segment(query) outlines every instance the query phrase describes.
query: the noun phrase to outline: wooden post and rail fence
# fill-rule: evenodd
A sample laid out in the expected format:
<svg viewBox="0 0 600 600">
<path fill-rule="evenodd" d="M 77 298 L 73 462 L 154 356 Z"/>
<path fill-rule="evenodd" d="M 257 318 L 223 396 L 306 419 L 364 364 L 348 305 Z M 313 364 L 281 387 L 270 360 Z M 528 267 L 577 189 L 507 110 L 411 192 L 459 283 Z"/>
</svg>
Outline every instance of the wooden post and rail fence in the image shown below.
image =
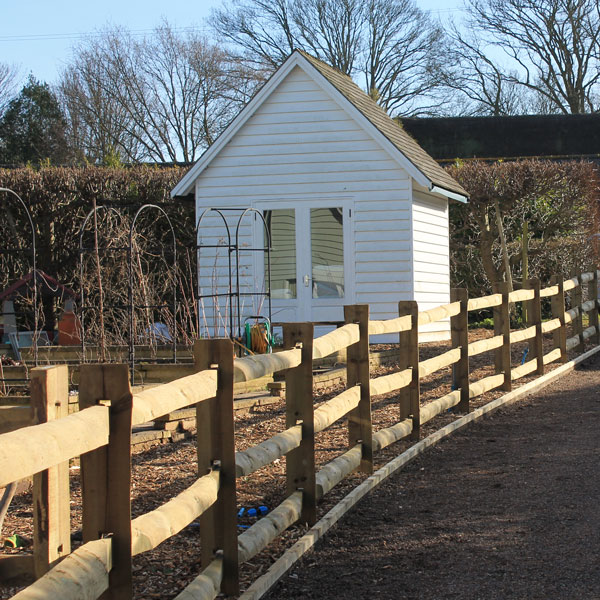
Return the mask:
<svg viewBox="0 0 600 600">
<path fill-rule="evenodd" d="M 311 323 L 288 324 L 284 329 L 284 351 L 235 359 L 230 340 L 198 340 L 194 346 L 195 374 L 132 395 L 125 364 L 82 365 L 79 392 L 80 411 L 67 416 L 68 377 L 66 366 L 36 368 L 32 373 L 32 403 L 36 425 L 15 429 L 28 421 L 15 413 L 3 426 L 15 430 L 0 435 L 0 488 L 27 477 L 34 476 L 34 554 L 0 557 L 0 577 L 29 573 L 38 579 L 14 597 L 20 600 L 44 598 L 102 598 L 127 599 L 132 597 L 132 557 L 154 548 L 200 518 L 202 572 L 176 597 L 180 600 L 215 598 L 219 593 L 236 594 L 239 590 L 239 565 L 251 559 L 294 522 L 316 523 L 316 502 L 353 471 L 373 472 L 373 454 L 401 439 L 418 439 L 421 425 L 449 409 L 468 413 L 471 399 L 493 389 L 509 391 L 515 380 L 531 374 L 542 375 L 549 362 L 566 362 L 568 349 L 583 352 L 586 339 L 598 345 L 598 273 L 593 271 L 566 281 L 555 280 L 543 290 L 537 280 L 526 281 L 522 289 L 508 293 L 506 285 L 498 285 L 491 296 L 469 299 L 465 290 L 453 290 L 450 304 L 419 312 L 415 302 L 399 302 L 399 317 L 383 321 L 370 320 L 368 305 L 345 306 L 345 325 L 314 340 Z M 190 487 L 155 510 L 131 520 L 131 428 L 181 408 L 197 406 L 198 479 Z M 286 429 L 246 451 L 234 451 L 233 384 L 285 370 L 286 394 Z M 286 455 L 287 497 L 281 504 L 238 536 L 236 482 Z M 313 401 L 313 361 L 347 348 L 347 389 L 315 409 Z M 399 334 L 399 371 L 371 379 L 369 369 L 369 338 L 381 334 Z M 81 457 L 83 544 L 72 552 L 70 543 L 68 463 L 74 457 Z M 315 465 L 315 436 L 343 417 L 348 421 L 348 450 L 318 470 Z M 447 352 L 419 361 L 418 326 L 450 318 L 452 346 Z M 397 424 L 374 432 L 371 417 L 372 398 L 397 392 Z M 423 405 L 420 396 L 420 380 L 448 367 L 452 367 L 452 391 Z M 494 336 L 468 343 L 468 312 L 490 309 L 494 312 Z M 494 374 L 471 382 L 470 357 L 493 351 Z M 510 307 L 518 302 L 526 305 L 526 327 L 511 331 Z M 513 368 L 511 358 L 511 344 L 528 342 L 528 360 Z M 549 299 L 553 318 L 542 322 L 541 303 Z M 543 337 L 552 333 L 552 349 L 544 355 Z M 565 311 L 566 295 L 572 308 Z"/>
</svg>

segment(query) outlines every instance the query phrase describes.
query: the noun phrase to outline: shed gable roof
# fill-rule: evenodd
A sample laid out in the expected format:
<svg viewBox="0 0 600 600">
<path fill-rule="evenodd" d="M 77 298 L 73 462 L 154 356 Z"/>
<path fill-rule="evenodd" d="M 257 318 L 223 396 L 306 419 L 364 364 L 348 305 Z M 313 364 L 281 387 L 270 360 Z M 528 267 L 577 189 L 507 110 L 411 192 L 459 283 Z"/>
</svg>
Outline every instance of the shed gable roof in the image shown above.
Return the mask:
<svg viewBox="0 0 600 600">
<path fill-rule="evenodd" d="M 415 140 L 374 101 L 355 84 L 350 77 L 306 53 L 297 49 L 292 54 L 226 129 L 219 138 L 200 158 L 171 192 L 172 196 L 189 194 L 196 179 L 223 147 L 236 133 L 294 66 L 298 65 L 303 66 L 307 74 L 314 76 L 315 72 L 320 76 L 357 111 L 382 136 L 391 144 L 392 148 L 400 153 L 399 159 L 413 176 L 426 180 L 430 188 L 435 188 L 440 193 L 448 192 L 450 197 L 465 201 L 468 196 L 467 192 L 432 158 L 421 148 Z"/>
</svg>

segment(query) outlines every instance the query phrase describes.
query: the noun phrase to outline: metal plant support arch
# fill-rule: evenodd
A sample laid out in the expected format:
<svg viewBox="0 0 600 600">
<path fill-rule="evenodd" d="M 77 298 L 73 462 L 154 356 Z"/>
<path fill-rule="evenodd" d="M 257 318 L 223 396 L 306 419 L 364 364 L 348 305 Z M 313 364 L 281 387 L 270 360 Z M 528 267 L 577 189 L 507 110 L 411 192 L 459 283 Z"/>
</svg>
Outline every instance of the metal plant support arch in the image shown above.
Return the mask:
<svg viewBox="0 0 600 600">
<path fill-rule="evenodd" d="M 213 208 L 207 208 L 201 214 L 197 222 L 195 230 L 197 265 L 197 274 L 199 277 L 201 252 L 201 248 L 214 248 L 216 253 L 219 248 L 227 248 L 228 266 L 228 289 L 227 293 L 200 294 L 199 281 L 195 296 L 197 307 L 197 328 L 198 336 L 200 339 L 201 325 L 201 317 L 204 307 L 203 302 L 204 298 L 213 298 L 213 304 L 218 297 L 225 297 L 229 298 L 230 304 L 229 319 L 230 333 L 233 332 L 233 312 L 231 309 L 231 301 L 233 286 L 232 282 L 233 272 L 232 274 L 231 234 L 229 226 L 225 217 L 221 209 Z M 204 245 L 200 242 L 199 237 L 200 227 L 205 216 L 211 212 L 216 212 L 222 219 L 227 235 L 227 244 Z"/>
<path fill-rule="evenodd" d="M 11 253 L 20 250 L 26 253 L 29 249 L 32 259 L 33 300 L 34 322 L 34 333 L 32 343 L 34 358 L 34 364 L 38 366 L 38 307 L 37 278 L 36 253 L 36 245 L 35 230 L 32 217 L 30 212 L 22 198 L 15 192 L 8 188 L 0 187 L 0 192 L 5 192 L 17 199 L 17 200 L 25 211 L 31 230 L 31 248 L 15 248 L 3 247 L 0 251 L 2 253 Z"/>
<path fill-rule="evenodd" d="M 121 217 L 121 212 L 110 206 L 102 205 L 94 208 L 86 215 L 79 232 L 79 262 L 80 284 L 80 306 L 79 310 L 80 316 L 82 360 L 85 362 L 86 352 L 86 325 L 85 319 L 87 311 L 96 309 L 98 307 L 86 305 L 85 291 L 84 286 L 84 262 L 83 258 L 86 253 L 95 252 L 96 247 L 84 247 L 84 236 L 89 222 L 91 218 L 96 216 L 101 211 L 106 211 Z M 117 247 L 110 249 L 115 252 L 126 252 L 126 247 Z M 103 308 L 116 308 L 112 304 Z M 98 248 L 99 253 L 102 248 Z"/>
<path fill-rule="evenodd" d="M 204 210 L 197 221 L 196 230 L 197 271 L 199 274 L 202 249 L 226 249 L 228 256 L 228 291 L 223 293 L 200 294 L 200 285 L 198 284 L 197 296 L 198 334 L 200 336 L 202 305 L 204 298 L 212 298 L 216 305 L 216 298 L 223 297 L 229 298 L 229 336 L 234 339 L 234 300 L 237 319 L 238 338 L 242 336 L 241 297 L 260 297 L 267 298 L 268 306 L 268 320 L 272 322 L 271 287 L 271 240 L 269 228 L 261 211 L 254 208 L 217 208 L 211 207 Z M 240 281 L 240 228 L 244 217 L 251 213 L 261 218 L 266 242 L 265 247 L 256 248 L 252 247 L 243 248 L 243 252 L 259 252 L 266 253 L 267 261 L 265 292 L 242 292 Z M 225 227 L 227 238 L 227 244 L 202 244 L 199 238 L 201 224 L 207 214 L 215 211 L 221 218 Z M 225 211 L 241 213 L 238 217 L 235 232 L 235 241 L 232 242 L 231 230 L 224 215 Z M 231 256 L 235 255 L 235 262 Z"/>
<path fill-rule="evenodd" d="M 173 316 L 172 349 L 173 362 L 177 363 L 177 267 L 176 240 L 175 231 L 171 221 L 165 210 L 159 206 L 154 204 L 145 204 L 138 209 L 132 221 L 129 234 L 128 258 L 129 280 L 128 294 L 129 302 L 129 357 L 131 377 L 131 382 L 134 383 L 135 349 L 134 312 L 137 309 L 154 309 L 169 308 L 168 304 L 152 305 L 134 305 L 133 293 L 134 281 L 133 258 L 134 251 L 133 246 L 133 238 L 136 231 L 136 224 L 139 217 L 144 211 L 151 210 L 156 210 L 167 221 L 172 237 L 172 267 L 171 265 L 173 280 L 173 303 L 171 307 Z"/>
</svg>

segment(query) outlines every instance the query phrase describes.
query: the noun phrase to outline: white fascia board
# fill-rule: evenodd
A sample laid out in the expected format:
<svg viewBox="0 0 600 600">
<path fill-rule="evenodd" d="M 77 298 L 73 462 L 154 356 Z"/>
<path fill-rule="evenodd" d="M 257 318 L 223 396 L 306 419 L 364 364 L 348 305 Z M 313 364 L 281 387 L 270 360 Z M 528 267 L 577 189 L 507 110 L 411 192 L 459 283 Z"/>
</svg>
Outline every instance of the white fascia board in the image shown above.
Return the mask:
<svg viewBox="0 0 600 600">
<path fill-rule="evenodd" d="M 390 156 L 394 160 L 420 185 L 430 190 L 434 183 L 424 174 L 383 134 L 379 130 L 376 126 L 337 89 L 303 57 L 299 55 L 303 62 L 306 66 L 305 70 L 321 88 L 335 102 L 353 118 L 357 121 L 360 126 L 372 136 L 375 140 Z"/>
<path fill-rule="evenodd" d="M 468 203 L 468 197 L 465 196 L 438 186 L 432 185 L 430 188 L 430 192 L 442 195 L 450 199 L 463 203 Z"/>
<path fill-rule="evenodd" d="M 293 53 L 287 60 L 271 77 L 250 101 L 240 112 L 217 139 L 202 155 L 175 187 L 171 192 L 171 197 L 187 195 L 194 190 L 196 180 L 202 172 L 227 144 L 287 75 L 298 63 L 300 59 L 304 60 L 300 53 Z"/>
</svg>

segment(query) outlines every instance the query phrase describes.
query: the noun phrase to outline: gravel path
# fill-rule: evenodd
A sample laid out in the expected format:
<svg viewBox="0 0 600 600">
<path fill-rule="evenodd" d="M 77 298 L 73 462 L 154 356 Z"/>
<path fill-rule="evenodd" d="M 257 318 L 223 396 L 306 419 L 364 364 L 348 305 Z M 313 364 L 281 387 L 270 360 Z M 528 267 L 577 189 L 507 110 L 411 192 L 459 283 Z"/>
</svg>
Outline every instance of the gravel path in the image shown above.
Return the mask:
<svg viewBox="0 0 600 600">
<path fill-rule="evenodd" d="M 368 598 L 411 599 L 455 598 L 468 599 L 600 599 L 600 472 L 598 467 L 600 420 L 600 356 L 596 356 L 538 394 L 493 413 L 490 417 L 456 434 L 429 451 L 363 499 L 271 592 L 269 599 L 301 598 L 358 599 Z"/>
</svg>

